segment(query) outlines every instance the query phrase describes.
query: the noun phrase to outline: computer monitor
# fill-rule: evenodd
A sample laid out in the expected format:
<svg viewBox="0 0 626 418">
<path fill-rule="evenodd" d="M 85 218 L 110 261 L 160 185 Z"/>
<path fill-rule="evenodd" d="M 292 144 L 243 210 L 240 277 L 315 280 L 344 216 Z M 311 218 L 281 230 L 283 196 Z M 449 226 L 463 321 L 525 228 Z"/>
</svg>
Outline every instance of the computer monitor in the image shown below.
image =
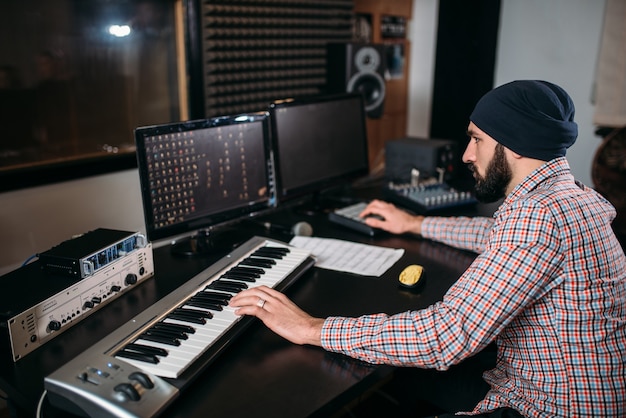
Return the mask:
<svg viewBox="0 0 626 418">
<path fill-rule="evenodd" d="M 269 208 L 272 203 L 269 171 L 270 167 L 269 116 L 267 112 L 261 112 L 152 126 L 140 127 L 135 130 L 135 138 L 142 199 L 147 238 L 152 241 L 171 238 L 173 252 L 190 255 L 204 253 L 217 249 L 231 249 L 244 239 L 229 231 L 222 231 L 228 224 L 259 211 Z"/>
<path fill-rule="evenodd" d="M 325 190 L 348 184 L 369 173 L 369 167 L 365 112 L 362 95 L 346 93 L 298 99 L 287 99 L 274 102 L 270 107 L 272 134 L 272 145 L 276 178 L 276 196 L 278 204 L 310 194 L 315 199 Z"/>
</svg>

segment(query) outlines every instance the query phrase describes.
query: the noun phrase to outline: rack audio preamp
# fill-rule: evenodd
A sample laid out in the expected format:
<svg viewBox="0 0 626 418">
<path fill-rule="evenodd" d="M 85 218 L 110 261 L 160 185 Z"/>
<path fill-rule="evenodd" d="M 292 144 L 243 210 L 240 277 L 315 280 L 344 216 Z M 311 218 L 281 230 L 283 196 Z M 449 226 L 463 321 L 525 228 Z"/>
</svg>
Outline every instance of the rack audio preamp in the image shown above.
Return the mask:
<svg viewBox="0 0 626 418">
<path fill-rule="evenodd" d="M 46 271 L 52 273 L 84 278 L 89 276 L 139 247 L 144 247 L 147 243 L 144 234 L 109 229 L 99 228 L 66 241 L 44 252 L 39 254 L 39 260 Z"/>
<path fill-rule="evenodd" d="M 49 260 L 38 260 L 2 277 L 1 285 L 4 289 L 0 297 L 2 305 L 0 317 L 6 324 L 13 357 L 13 361 L 17 361 L 111 301 L 133 286 L 154 275 L 152 244 L 146 241 L 142 234 L 122 233 L 123 239 L 103 245 L 101 249 L 106 251 L 122 242 L 125 247 L 96 268 L 89 270 L 85 278 L 80 274 L 67 275 L 61 272 L 51 273 L 46 266 Z M 118 234 L 101 231 L 96 236 L 118 236 Z M 86 266 L 81 261 L 88 258 L 78 256 L 76 266 Z M 97 254 L 102 251 L 94 251 L 87 246 L 85 251 Z M 62 243 L 58 247 L 63 249 L 66 245 Z M 74 243 L 66 246 L 73 247 Z"/>
</svg>

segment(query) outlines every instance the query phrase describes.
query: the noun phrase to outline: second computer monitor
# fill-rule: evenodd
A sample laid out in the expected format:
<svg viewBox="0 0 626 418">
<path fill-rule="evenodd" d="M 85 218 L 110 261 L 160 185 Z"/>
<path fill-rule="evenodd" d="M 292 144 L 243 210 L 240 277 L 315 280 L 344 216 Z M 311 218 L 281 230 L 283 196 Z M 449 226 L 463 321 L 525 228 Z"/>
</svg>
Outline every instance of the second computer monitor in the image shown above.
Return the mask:
<svg viewBox="0 0 626 418">
<path fill-rule="evenodd" d="M 270 108 L 275 171 L 276 175 L 276 196 L 279 203 L 309 194 L 315 194 L 334 187 L 347 184 L 368 174 L 369 168 L 365 113 L 362 96 L 358 94 L 341 94 L 329 96 L 319 96 L 310 98 L 282 100 L 272 104 Z"/>
<path fill-rule="evenodd" d="M 148 239 L 152 241 L 166 238 L 174 241 L 172 249 L 175 253 L 194 255 L 231 247 L 238 239 L 232 231 L 218 232 L 230 223 L 270 208 L 272 203 L 270 173 L 269 116 L 267 112 L 260 112 L 136 128 L 135 134 L 142 199 Z"/>
</svg>

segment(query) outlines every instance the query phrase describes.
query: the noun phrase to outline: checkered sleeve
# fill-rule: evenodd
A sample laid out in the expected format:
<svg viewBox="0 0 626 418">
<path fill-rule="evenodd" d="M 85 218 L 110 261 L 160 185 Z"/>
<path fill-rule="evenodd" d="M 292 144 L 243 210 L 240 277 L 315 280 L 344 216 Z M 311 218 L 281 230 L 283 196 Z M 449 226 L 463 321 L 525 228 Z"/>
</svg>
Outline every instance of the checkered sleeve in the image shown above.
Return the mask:
<svg viewBox="0 0 626 418">
<path fill-rule="evenodd" d="M 422 235 L 424 238 L 433 239 L 451 246 L 458 248 L 472 251 L 478 253 L 482 252 L 485 248 L 489 234 L 494 222 L 493 218 L 481 217 L 426 217 L 422 224 Z"/>
<path fill-rule="evenodd" d="M 433 368 L 444 370 L 477 352 L 491 342 L 511 320 L 545 291 L 546 283 L 558 264 L 558 239 L 550 235 L 550 231 L 554 231 L 550 214 L 540 208 L 528 207 L 513 211 L 503 224 L 491 227 L 490 243 L 444 297 L 442 301 L 420 311 L 411 311 L 391 316 L 380 314 L 354 318 L 331 317 L 326 320 L 322 332 L 322 345 L 329 350 L 339 352 L 374 363 Z M 483 227 L 491 223 L 476 223 Z"/>
</svg>

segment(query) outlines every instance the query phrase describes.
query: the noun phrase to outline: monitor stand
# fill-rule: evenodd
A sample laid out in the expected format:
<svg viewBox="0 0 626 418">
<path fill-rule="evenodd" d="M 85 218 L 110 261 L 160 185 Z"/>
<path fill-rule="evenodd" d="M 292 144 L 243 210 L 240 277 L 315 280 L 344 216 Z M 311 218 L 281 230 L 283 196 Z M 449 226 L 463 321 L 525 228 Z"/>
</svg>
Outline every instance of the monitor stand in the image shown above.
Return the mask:
<svg viewBox="0 0 626 418">
<path fill-rule="evenodd" d="M 294 207 L 294 212 L 299 215 L 306 216 L 313 216 L 320 213 L 323 213 L 325 210 L 320 201 L 318 192 L 314 194 L 304 201 L 302 201 Z"/>
<path fill-rule="evenodd" d="M 221 228 L 217 230 L 212 229 L 208 230 L 200 230 L 188 237 L 177 240 L 171 244 L 171 253 L 177 256 L 194 257 L 212 255 L 210 254 L 229 252 L 251 237 L 240 228 Z"/>
<path fill-rule="evenodd" d="M 294 209 L 297 214 L 307 216 L 313 216 L 319 214 L 327 214 L 339 207 L 343 207 L 355 203 L 360 200 L 345 195 L 337 194 L 325 194 L 318 192 L 314 192 L 307 201 L 303 202 Z"/>
</svg>

